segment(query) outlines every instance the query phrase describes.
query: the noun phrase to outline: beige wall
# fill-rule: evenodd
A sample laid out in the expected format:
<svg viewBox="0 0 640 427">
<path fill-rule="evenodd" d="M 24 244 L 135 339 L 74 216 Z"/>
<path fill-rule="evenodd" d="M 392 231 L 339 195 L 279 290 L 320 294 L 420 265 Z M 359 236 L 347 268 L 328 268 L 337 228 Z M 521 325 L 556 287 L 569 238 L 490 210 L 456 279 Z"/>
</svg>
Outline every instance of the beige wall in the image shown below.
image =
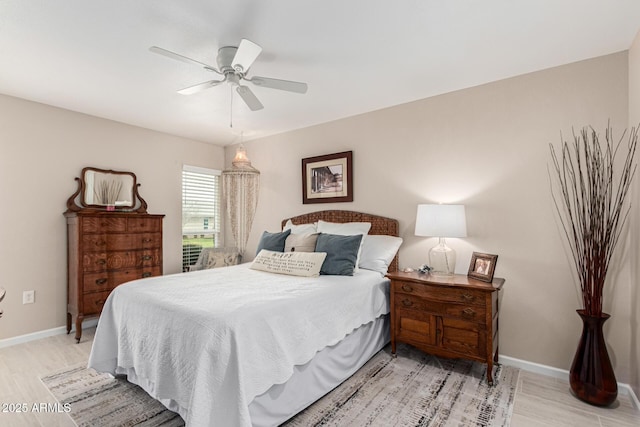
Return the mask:
<svg viewBox="0 0 640 427">
<path fill-rule="evenodd" d="M 640 397 L 640 262 L 636 262 L 631 271 L 631 314 L 630 358 L 631 364 L 630 383 L 636 395 Z M 640 124 L 640 31 L 629 51 L 629 128 L 634 127 L 638 128 Z M 636 176 L 634 196 L 632 200 L 631 229 L 631 246 L 630 257 L 634 260 L 640 260 L 640 179 Z"/>
<path fill-rule="evenodd" d="M 4 311 L 0 324 L 0 340 L 66 325 L 66 227 L 63 215 L 67 199 L 77 188 L 74 179 L 85 166 L 132 171 L 137 175 L 141 196 L 147 201 L 150 213 L 164 213 L 164 272 L 169 273 L 181 272 L 181 171 L 183 163 L 221 169 L 224 163 L 224 148 L 210 145 L 11 97 L 0 95 L 0 193 L 2 200 L 0 227 L 0 286 L 6 288 L 7 294 L 1 305 Z M 36 290 L 36 304 L 22 305 L 23 290 Z"/>
<path fill-rule="evenodd" d="M 628 53 L 624 52 L 493 83 L 246 143 L 248 154 L 254 166 L 262 172 L 260 201 L 247 252 L 249 258 L 263 230 L 277 231 L 282 218 L 305 212 L 328 208 L 357 210 L 398 218 L 404 241 L 400 255 L 401 267 L 416 266 L 426 261 L 427 250 L 437 241 L 413 236 L 416 205 L 425 202 L 463 203 L 467 206 L 468 238 L 448 241 L 458 252 L 457 272 L 466 274 L 472 251 L 499 254 L 496 275 L 507 279 L 502 298 L 500 332 L 502 354 L 563 369 L 569 368 L 579 338 L 581 323 L 575 312 L 580 307 L 569 261 L 564 249 L 550 195 L 547 168 L 549 160 L 549 143 L 560 144 L 560 132 L 570 138 L 573 126 L 593 125 L 603 132 L 609 118 L 618 136 L 628 124 Z M 301 158 L 353 149 L 355 198 L 353 203 L 310 205 L 301 204 Z M 606 297 L 605 310 L 614 314 L 606 326 L 607 339 L 619 381 L 630 380 L 630 332 L 629 275 L 626 271 L 615 277 L 616 294 Z M 233 155 L 233 147 L 225 151 L 228 163 Z"/>
</svg>

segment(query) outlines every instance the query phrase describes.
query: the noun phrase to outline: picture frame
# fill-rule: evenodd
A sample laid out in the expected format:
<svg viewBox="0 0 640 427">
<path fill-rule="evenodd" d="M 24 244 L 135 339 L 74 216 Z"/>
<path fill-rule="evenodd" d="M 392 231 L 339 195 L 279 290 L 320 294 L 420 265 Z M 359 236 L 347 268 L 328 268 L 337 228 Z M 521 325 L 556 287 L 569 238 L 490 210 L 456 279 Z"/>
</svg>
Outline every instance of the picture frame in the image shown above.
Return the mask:
<svg viewBox="0 0 640 427">
<path fill-rule="evenodd" d="M 312 157 L 302 159 L 302 182 L 303 204 L 322 203 L 349 202 L 353 202 L 353 175 L 352 164 L 353 152 L 350 151 L 336 153 Z"/>
<path fill-rule="evenodd" d="M 475 279 L 486 282 L 492 282 L 498 255 L 475 252 L 473 251 L 468 273 L 468 276 Z"/>
</svg>

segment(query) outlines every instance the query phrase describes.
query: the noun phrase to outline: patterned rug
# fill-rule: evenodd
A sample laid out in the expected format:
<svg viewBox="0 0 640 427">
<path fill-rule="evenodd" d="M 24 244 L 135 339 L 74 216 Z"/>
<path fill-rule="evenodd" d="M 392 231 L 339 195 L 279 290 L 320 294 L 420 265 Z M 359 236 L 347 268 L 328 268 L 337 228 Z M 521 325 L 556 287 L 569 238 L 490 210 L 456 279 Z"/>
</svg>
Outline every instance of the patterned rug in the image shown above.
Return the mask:
<svg viewBox="0 0 640 427">
<path fill-rule="evenodd" d="M 78 427 L 101 427 L 124 426 L 165 427 L 184 426 L 184 422 L 179 415 L 166 409 L 162 404 L 148 395 L 144 390 L 122 378 L 114 378 L 107 374 L 98 373 L 92 369 L 88 369 L 84 365 L 65 369 L 41 378 L 42 381 L 59 403 L 70 407 L 69 414 Z"/>
<path fill-rule="evenodd" d="M 364 367 L 334 390 L 286 423 L 286 427 L 329 426 L 426 426 L 430 427 L 453 426 L 509 426 L 519 369 L 502 365 L 494 367 L 494 387 L 489 387 L 486 382 L 486 365 L 462 360 L 442 359 L 427 355 L 408 346 L 399 345 L 397 358 L 392 358 L 388 347 L 374 356 Z M 149 396 L 141 389 L 125 380 L 108 376 L 83 367 L 74 367 L 43 377 L 42 381 L 61 404 L 71 404 L 70 416 L 78 426 L 181 426 L 185 423 L 180 417 Z"/>
<path fill-rule="evenodd" d="M 391 358 L 389 346 L 380 352 L 344 383 L 285 424 L 288 427 L 315 426 L 395 426 L 399 427 L 418 426 L 432 427 L 453 426 L 509 426 L 520 369 L 504 365 L 494 366 L 494 387 L 489 387 L 486 381 L 486 365 L 463 360 L 443 359 L 428 355 L 409 346 L 398 345 L 397 358 Z"/>
</svg>

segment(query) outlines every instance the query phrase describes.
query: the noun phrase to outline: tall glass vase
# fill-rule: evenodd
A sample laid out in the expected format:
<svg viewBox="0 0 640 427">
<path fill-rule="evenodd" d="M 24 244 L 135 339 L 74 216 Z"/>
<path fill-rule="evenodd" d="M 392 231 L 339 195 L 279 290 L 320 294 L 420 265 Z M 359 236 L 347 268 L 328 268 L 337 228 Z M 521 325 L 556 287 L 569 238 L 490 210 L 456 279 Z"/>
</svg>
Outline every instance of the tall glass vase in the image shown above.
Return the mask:
<svg viewBox="0 0 640 427">
<path fill-rule="evenodd" d="M 570 387 L 578 398 L 590 404 L 600 406 L 607 406 L 613 403 L 617 397 L 617 383 L 613 369 L 607 350 L 603 333 L 603 324 L 611 316 L 603 312 L 601 316 L 593 316 L 585 314 L 585 310 L 576 310 L 583 322 L 583 329 L 580 341 L 570 371 Z"/>
</svg>

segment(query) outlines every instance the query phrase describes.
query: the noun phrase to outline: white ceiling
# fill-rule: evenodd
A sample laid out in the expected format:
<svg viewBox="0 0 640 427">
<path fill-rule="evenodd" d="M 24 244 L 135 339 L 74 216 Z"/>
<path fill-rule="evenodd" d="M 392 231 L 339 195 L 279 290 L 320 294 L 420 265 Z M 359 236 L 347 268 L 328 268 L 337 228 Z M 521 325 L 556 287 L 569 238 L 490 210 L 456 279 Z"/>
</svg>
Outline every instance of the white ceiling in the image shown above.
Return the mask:
<svg viewBox="0 0 640 427">
<path fill-rule="evenodd" d="M 640 27 L 640 0 L 255 0 L 0 0 L 0 93 L 202 141 L 223 145 L 238 141 L 240 131 L 249 139 L 296 129 L 542 69 L 628 49 Z M 153 44 L 215 66 L 218 47 L 237 44 L 244 37 L 262 46 L 263 50 L 248 74 L 307 82 L 310 90 L 304 95 L 251 86 L 266 108 L 252 113 L 235 93 L 233 100 L 234 129 L 230 129 L 230 86 L 218 86 L 190 96 L 176 94 L 176 90 L 218 77 L 203 69 L 151 53 L 148 49 Z"/>
</svg>

